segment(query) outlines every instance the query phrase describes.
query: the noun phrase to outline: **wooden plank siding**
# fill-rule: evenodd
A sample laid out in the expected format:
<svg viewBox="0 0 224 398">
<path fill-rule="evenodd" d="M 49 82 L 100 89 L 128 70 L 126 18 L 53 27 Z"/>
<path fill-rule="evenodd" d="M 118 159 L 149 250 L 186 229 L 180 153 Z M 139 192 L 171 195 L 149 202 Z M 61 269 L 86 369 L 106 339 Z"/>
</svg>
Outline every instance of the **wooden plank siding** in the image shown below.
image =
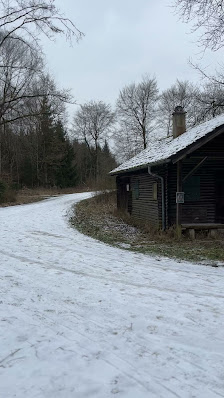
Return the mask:
<svg viewBox="0 0 224 398">
<path fill-rule="evenodd" d="M 117 204 L 120 209 L 127 211 L 132 215 L 133 219 L 137 221 L 145 224 L 146 223 L 150 224 L 153 228 L 157 228 L 161 227 L 161 185 L 159 180 L 155 179 L 148 174 L 147 170 L 143 170 L 134 174 L 123 175 L 117 177 Z M 158 183 L 158 193 L 157 200 L 153 200 L 153 183 Z M 130 193 L 124 193 L 125 187 L 128 182 L 130 185 Z M 139 192 L 138 198 L 136 198 L 135 191 L 136 184 L 138 184 Z"/>
<path fill-rule="evenodd" d="M 203 164 L 193 175 L 200 178 L 200 200 L 185 202 L 182 206 L 182 223 L 213 223 L 217 222 L 216 217 L 216 187 L 215 182 L 217 173 L 222 173 L 224 179 L 224 134 L 223 134 L 200 148 L 183 160 L 183 178 L 199 163 L 201 159 L 207 156 L 208 158 Z M 168 222 L 169 226 L 175 224 L 176 220 L 176 165 L 169 164 L 168 175 Z"/>
<path fill-rule="evenodd" d="M 143 223 L 148 223 L 154 228 L 159 228 L 161 225 L 161 220 L 159 208 L 160 198 L 161 194 L 160 183 L 146 172 L 142 174 L 132 175 L 130 179 L 131 183 L 132 199 L 132 215 L 133 219 L 139 221 Z M 156 200 L 153 199 L 153 183 L 158 183 L 158 199 Z M 133 193 L 137 182 L 139 186 L 139 196 L 137 199 Z"/>
<path fill-rule="evenodd" d="M 181 221 L 182 223 L 211 222 L 215 222 L 215 196 L 214 179 L 212 174 L 208 172 L 206 174 L 198 171 L 195 175 L 200 177 L 200 200 L 196 201 L 192 201 L 186 202 L 182 205 L 182 214 Z M 169 172 L 169 184 L 168 182 L 169 189 L 168 210 L 169 226 L 170 226 L 176 223 L 176 165 L 170 165 Z M 194 166 L 195 162 L 187 164 L 183 163 L 183 176 L 187 174 Z"/>
</svg>

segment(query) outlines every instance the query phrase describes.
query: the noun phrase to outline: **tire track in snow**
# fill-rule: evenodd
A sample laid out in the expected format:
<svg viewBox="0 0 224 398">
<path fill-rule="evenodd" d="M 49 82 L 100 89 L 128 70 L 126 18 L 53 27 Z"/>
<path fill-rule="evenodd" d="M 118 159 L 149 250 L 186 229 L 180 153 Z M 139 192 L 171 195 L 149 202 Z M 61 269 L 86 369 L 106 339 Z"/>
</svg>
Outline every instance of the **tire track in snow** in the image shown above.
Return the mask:
<svg viewBox="0 0 224 398">
<path fill-rule="evenodd" d="M 4 250 L 0 250 L 0 253 L 8 257 L 13 258 L 32 265 L 34 264 L 43 266 L 45 269 L 61 271 L 86 277 L 99 280 L 103 280 L 107 282 L 110 282 L 124 284 L 130 286 L 141 288 L 145 288 L 151 290 L 159 291 L 165 292 L 163 291 L 174 293 L 178 291 L 176 289 L 166 288 L 160 288 L 147 284 L 133 283 L 129 282 L 125 279 L 118 279 L 111 276 L 109 277 L 100 276 L 96 274 L 92 273 L 82 272 L 84 271 L 78 271 L 60 266 L 56 266 L 46 261 L 37 260 L 31 259 L 28 257 L 12 254 Z M 209 297 L 220 298 L 224 299 L 224 295 L 207 293 L 197 293 L 197 297 Z M 191 291 L 189 288 L 185 291 L 181 290 L 181 294 L 191 295 L 195 296 L 195 291 Z"/>
</svg>

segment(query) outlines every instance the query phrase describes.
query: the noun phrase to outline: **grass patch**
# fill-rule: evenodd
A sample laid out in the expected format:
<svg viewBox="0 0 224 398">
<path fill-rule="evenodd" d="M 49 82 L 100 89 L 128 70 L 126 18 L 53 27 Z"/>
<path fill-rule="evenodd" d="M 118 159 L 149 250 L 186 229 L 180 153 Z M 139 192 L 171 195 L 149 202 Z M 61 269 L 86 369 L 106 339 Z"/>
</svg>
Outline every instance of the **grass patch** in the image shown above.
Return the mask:
<svg viewBox="0 0 224 398">
<path fill-rule="evenodd" d="M 16 202 L 17 192 L 8 184 L 3 181 L 0 180 L 0 205 L 4 203 L 12 203 Z"/>
<path fill-rule="evenodd" d="M 64 189 L 56 188 L 34 188 L 32 189 L 26 188 L 19 190 L 10 190 L 7 192 L 7 197 L 4 192 L 4 199 L 1 203 L 0 199 L 0 207 L 5 207 L 26 204 L 38 202 L 53 196 L 57 196 L 65 194 L 69 194 L 81 192 L 86 191 L 86 187 L 78 187 L 76 188 L 62 188 Z"/>
<path fill-rule="evenodd" d="M 131 217 L 126 214 L 119 213 L 116 208 L 116 192 L 104 192 L 106 193 L 96 195 L 89 199 L 81 201 L 75 206 L 74 215 L 71 219 L 71 222 L 80 232 L 109 244 L 129 250 L 150 254 L 165 256 L 177 259 L 203 263 L 213 265 L 220 261 L 224 262 L 224 243 L 223 236 L 218 235 L 216 239 L 209 238 L 203 233 L 197 235 L 196 239 L 192 241 L 188 237 L 184 235 L 179 239 L 176 237 L 175 230 L 171 229 L 165 232 L 152 230 L 149 225 L 138 225 Z"/>
</svg>

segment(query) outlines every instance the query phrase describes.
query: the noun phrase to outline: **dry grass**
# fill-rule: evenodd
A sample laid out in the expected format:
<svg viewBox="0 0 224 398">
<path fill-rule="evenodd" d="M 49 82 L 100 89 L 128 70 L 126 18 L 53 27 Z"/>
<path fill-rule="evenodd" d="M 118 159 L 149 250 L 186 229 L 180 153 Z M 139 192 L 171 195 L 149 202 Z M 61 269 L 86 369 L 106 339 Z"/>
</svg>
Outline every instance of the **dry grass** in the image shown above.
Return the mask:
<svg viewBox="0 0 224 398">
<path fill-rule="evenodd" d="M 122 219 L 115 216 L 116 206 L 116 192 L 109 193 L 107 192 L 103 194 L 96 195 L 89 199 L 79 203 L 76 208 L 75 214 L 71 221 L 80 230 L 86 234 L 108 243 L 114 243 L 114 241 L 122 241 L 127 243 L 136 239 L 137 232 L 136 228 L 125 223 Z"/>
<path fill-rule="evenodd" d="M 95 196 L 90 199 L 80 202 L 76 207 L 75 214 L 71 221 L 81 232 L 110 244 L 131 250 L 177 258 L 178 259 L 201 262 L 207 265 L 215 265 L 219 262 L 224 262 L 224 243 L 223 236 L 219 236 L 215 239 L 208 238 L 204 233 L 199 233 L 194 241 L 190 240 L 187 236 L 183 235 L 181 239 L 176 237 L 176 233 L 174 228 L 164 232 L 150 228 L 149 224 L 142 225 L 134 222 L 132 218 L 126 214 L 122 214 L 116 210 L 116 193 L 112 192 Z"/>
<path fill-rule="evenodd" d="M 0 203 L 0 207 L 5 207 L 26 204 L 33 203 L 49 198 L 49 197 L 61 195 L 87 191 L 88 189 L 85 187 L 80 187 L 78 188 L 66 188 L 62 189 L 54 188 L 40 188 L 30 189 L 26 188 L 16 191 L 12 191 L 13 195 L 7 197 L 4 203 Z"/>
</svg>

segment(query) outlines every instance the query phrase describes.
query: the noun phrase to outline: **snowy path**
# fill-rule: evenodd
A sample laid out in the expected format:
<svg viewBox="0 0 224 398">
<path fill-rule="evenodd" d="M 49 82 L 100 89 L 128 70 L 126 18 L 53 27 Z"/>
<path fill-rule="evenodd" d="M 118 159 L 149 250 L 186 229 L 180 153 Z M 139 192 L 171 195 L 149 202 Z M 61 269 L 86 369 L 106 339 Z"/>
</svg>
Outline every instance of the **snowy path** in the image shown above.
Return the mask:
<svg viewBox="0 0 224 398">
<path fill-rule="evenodd" d="M 115 396 L 129 398 L 169 398 L 173 397 L 188 398 L 207 398 L 224 397 L 224 268 L 213 268 L 151 257 L 116 249 L 88 238 L 69 227 L 66 215 L 72 204 L 90 194 L 69 195 L 30 205 L 0 209 L 0 398 L 43 398 L 105 398 Z"/>
</svg>

